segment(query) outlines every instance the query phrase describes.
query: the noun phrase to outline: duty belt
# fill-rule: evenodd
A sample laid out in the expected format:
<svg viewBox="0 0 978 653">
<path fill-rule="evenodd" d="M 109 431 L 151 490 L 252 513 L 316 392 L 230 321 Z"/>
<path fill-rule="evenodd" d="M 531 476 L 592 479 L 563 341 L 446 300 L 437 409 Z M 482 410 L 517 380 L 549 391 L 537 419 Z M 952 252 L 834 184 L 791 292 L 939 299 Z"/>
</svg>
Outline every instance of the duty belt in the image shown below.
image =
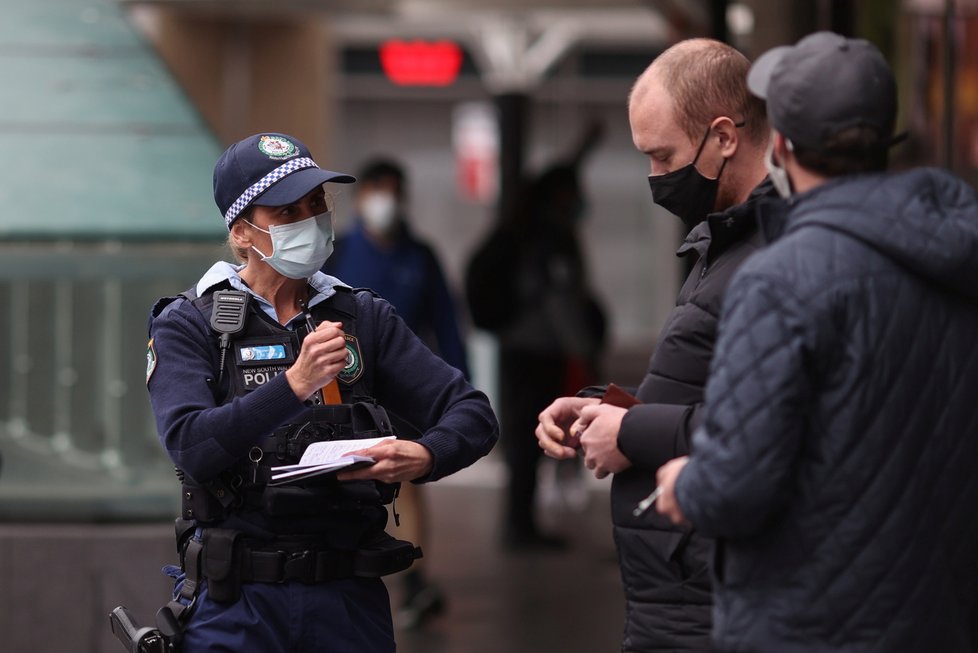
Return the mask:
<svg viewBox="0 0 978 653">
<path fill-rule="evenodd" d="M 322 547 L 310 542 L 297 542 L 281 539 L 257 545 L 244 539 L 239 531 L 209 528 L 203 530 L 200 576 L 207 580 L 210 598 L 219 602 L 233 602 L 239 598 L 241 583 L 277 583 L 295 581 L 309 584 L 347 578 L 360 577 L 373 578 L 395 573 L 407 568 L 422 555 L 420 548 L 381 531 L 354 550 Z"/>
<path fill-rule="evenodd" d="M 295 551 L 281 550 L 251 550 L 244 548 L 241 552 L 239 569 L 241 582 L 277 583 L 291 581 L 314 583 L 337 579 L 357 577 L 380 577 L 406 569 L 413 561 L 421 556 L 420 549 L 409 543 L 391 538 L 382 549 L 363 549 L 354 551 L 330 549 L 319 550 L 311 549 Z"/>
</svg>

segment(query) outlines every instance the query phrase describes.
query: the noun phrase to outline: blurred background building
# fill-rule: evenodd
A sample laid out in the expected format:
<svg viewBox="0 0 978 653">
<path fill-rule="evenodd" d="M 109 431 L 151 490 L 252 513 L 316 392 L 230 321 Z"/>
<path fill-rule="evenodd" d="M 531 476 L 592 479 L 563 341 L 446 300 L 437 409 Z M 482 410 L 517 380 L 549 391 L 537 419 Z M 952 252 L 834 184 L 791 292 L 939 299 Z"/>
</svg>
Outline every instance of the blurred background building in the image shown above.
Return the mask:
<svg viewBox="0 0 978 653">
<path fill-rule="evenodd" d="M 457 292 L 469 255 L 514 197 L 518 179 L 567 154 L 588 123 L 602 122 L 605 137 L 582 171 L 589 200 L 582 235 L 593 283 L 611 317 L 611 352 L 603 364 L 606 377 L 637 383 L 682 275 L 673 253 L 680 239 L 679 221 L 653 206 L 645 179 L 649 164 L 631 145 L 625 102 L 632 82 L 657 53 L 681 38 L 706 34 L 731 42 L 751 56 L 820 28 L 873 40 L 896 67 L 901 87 L 901 123 L 911 137 L 897 153 L 897 165 L 943 165 L 978 183 L 978 0 L 633 0 L 34 0 L 2 0 L 0 31 L 0 170 L 0 629 L 10 650 L 113 650 L 103 618 L 111 604 L 129 600 L 148 618 L 162 600 L 165 585 L 154 571 L 170 554 L 166 522 L 176 511 L 176 483 L 159 446 L 144 389 L 145 320 L 154 298 L 186 289 L 221 251 L 224 229 L 211 198 L 210 171 L 223 146 L 257 131 L 284 131 L 305 140 L 321 163 L 350 172 L 377 154 L 395 154 L 410 170 L 415 231 L 434 245 Z M 477 383 L 493 394 L 492 341 L 485 334 L 469 332 Z M 339 228 L 350 212 L 352 195 L 336 196 Z M 619 623 L 609 623 L 609 646 L 615 646 Z"/>
</svg>

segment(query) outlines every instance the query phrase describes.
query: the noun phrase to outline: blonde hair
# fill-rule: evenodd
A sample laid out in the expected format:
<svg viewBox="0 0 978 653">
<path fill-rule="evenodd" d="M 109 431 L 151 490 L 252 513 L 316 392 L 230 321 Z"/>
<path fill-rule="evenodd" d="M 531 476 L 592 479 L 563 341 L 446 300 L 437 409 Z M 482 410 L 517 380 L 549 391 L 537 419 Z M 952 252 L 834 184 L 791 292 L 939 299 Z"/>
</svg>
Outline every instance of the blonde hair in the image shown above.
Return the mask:
<svg viewBox="0 0 978 653">
<path fill-rule="evenodd" d="M 250 248 L 238 246 L 235 242 L 232 230 L 235 224 L 240 220 L 244 220 L 250 222 L 254 209 L 254 205 L 250 205 L 241 211 L 229 227 L 227 239 L 227 246 L 235 260 L 239 263 L 247 263 Z"/>
</svg>

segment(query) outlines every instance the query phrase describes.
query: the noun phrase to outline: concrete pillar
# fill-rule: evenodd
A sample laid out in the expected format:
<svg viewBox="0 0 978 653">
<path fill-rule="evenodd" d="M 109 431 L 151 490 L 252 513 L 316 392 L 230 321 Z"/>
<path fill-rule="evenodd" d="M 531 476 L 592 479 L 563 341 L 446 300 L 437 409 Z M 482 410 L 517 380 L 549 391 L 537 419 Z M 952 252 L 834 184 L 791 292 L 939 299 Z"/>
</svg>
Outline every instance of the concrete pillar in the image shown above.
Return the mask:
<svg viewBox="0 0 978 653">
<path fill-rule="evenodd" d="M 329 26 L 325 18 L 312 14 L 259 15 L 241 14 L 226 15 L 164 7 L 140 8 L 139 21 L 167 65 L 222 142 L 229 143 L 259 131 L 282 131 L 302 139 L 318 157 L 328 161 L 335 108 L 336 53 L 331 43 Z"/>
<path fill-rule="evenodd" d="M 783 2 L 783 0 L 744 0 L 743 4 L 747 5 L 754 13 L 754 30 L 745 41 L 746 54 L 753 59 L 769 49 L 776 46 L 794 43 L 805 34 L 814 29 L 817 0 L 796 0 L 792 2 Z"/>
</svg>

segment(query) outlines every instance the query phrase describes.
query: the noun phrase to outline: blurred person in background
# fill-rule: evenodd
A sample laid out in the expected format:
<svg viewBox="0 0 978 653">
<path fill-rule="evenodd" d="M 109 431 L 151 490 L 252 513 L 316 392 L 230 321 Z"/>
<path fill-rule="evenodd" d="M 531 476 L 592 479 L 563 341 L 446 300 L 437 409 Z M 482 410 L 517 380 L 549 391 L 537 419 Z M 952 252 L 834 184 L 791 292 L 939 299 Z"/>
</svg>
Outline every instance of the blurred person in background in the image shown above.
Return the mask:
<svg viewBox="0 0 978 653">
<path fill-rule="evenodd" d="M 978 650 L 978 485 L 975 472 L 978 449 L 978 199 L 972 187 L 945 171 L 929 168 L 886 174 L 897 112 L 897 83 L 882 54 L 869 42 L 822 31 L 761 55 L 747 77 L 751 90 L 765 100 L 773 133 L 767 155 L 773 181 L 786 201 L 763 207 L 761 225 L 769 245 L 745 264 L 730 284 L 706 396 L 705 419 L 693 438 L 692 455 L 669 462 L 657 473 L 662 492 L 656 507 L 677 523 L 687 522 L 716 539 L 714 644 L 720 651 L 882 653 L 968 653 Z"/>
<path fill-rule="evenodd" d="M 349 232 L 337 239 L 335 252 L 327 261 L 323 271 L 357 287 L 369 288 L 391 303 L 408 326 L 448 363 L 469 378 L 467 359 L 454 302 L 437 258 L 432 248 L 412 234 L 407 215 L 408 185 L 403 167 L 392 159 L 376 159 L 365 164 L 359 173 L 355 199 L 354 223 Z M 426 619 L 444 611 L 445 599 L 442 589 L 428 581 L 423 558 L 404 573 L 404 596 L 396 616 L 398 625 L 405 628 L 419 627 Z M 398 533 L 408 540 L 418 543 L 430 558 L 428 542 L 428 518 L 422 489 L 412 484 L 404 484 L 397 499 L 402 521 Z"/>
<path fill-rule="evenodd" d="M 499 388 L 502 443 L 509 475 L 504 513 L 503 542 L 510 550 L 559 549 L 567 545 L 562 537 L 540 531 L 536 514 L 537 470 L 541 452 L 533 436 L 539 411 L 570 386 L 594 382 L 606 331 L 604 312 L 590 289 L 578 232 L 587 207 L 580 181 L 580 166 L 601 136 L 600 124 L 589 127 L 570 162 L 552 165 L 525 184 L 514 214 L 505 216 L 473 254 L 466 275 L 466 294 L 475 325 L 496 335 L 499 342 Z"/>
<path fill-rule="evenodd" d="M 651 510 L 635 516 L 632 509 L 655 488 L 654 471 L 665 462 L 688 451 L 690 437 L 701 420 L 703 392 L 717 334 L 717 321 L 727 284 L 738 267 L 763 244 L 756 225 L 755 209 L 764 198 L 777 198 L 772 185 L 765 181 L 764 155 L 768 132 L 763 103 L 747 91 L 748 59 L 729 46 L 706 38 L 677 43 L 660 55 L 636 81 L 629 100 L 629 119 L 635 146 L 650 159 L 652 200 L 680 218 L 688 234 L 677 255 L 696 258 L 649 360 L 647 375 L 633 395 L 603 388 L 587 389 L 577 396 L 560 398 L 541 413 L 536 433 L 541 447 L 551 456 L 563 460 L 583 453 L 586 466 L 599 478 L 614 474 L 611 493 L 612 519 L 626 602 L 622 651 L 711 651 L 710 635 L 712 603 L 708 564 L 712 540 L 691 529 L 677 526 Z"/>
</svg>

